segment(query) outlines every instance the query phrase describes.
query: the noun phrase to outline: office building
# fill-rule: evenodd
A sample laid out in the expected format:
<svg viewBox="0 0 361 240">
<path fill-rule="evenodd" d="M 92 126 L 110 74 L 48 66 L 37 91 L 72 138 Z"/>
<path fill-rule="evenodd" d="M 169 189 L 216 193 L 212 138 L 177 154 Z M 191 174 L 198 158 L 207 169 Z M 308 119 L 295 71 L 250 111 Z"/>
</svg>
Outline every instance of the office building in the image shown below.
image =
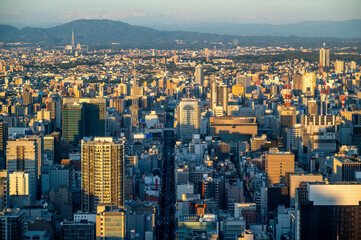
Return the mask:
<svg viewBox="0 0 361 240">
<path fill-rule="evenodd" d="M 361 160 L 357 157 L 353 158 L 345 156 L 333 156 L 332 158 L 333 162 L 332 177 L 332 181 L 336 182 L 347 181 L 354 181 L 356 180 L 355 176 L 356 177 L 355 173 L 357 172 L 361 172 Z"/>
<path fill-rule="evenodd" d="M 81 156 L 82 168 L 81 166 L 82 182 L 81 198 L 82 200 L 82 212 L 96 212 L 96 208 L 99 203 L 110 204 L 121 207 L 124 205 L 124 140 L 115 140 L 109 137 L 102 138 L 95 138 L 91 140 L 87 138 L 83 139 L 81 145 Z"/>
<path fill-rule="evenodd" d="M 44 147 L 43 151 L 44 161 L 45 165 L 53 165 L 55 162 L 55 155 L 56 141 L 55 137 L 50 135 L 47 135 L 43 137 L 43 141 Z"/>
<path fill-rule="evenodd" d="M 114 239 L 121 240 L 125 239 L 125 235 L 126 231 L 125 226 L 125 210 L 121 208 L 119 209 L 108 205 L 104 205 L 100 204 L 97 209 L 96 224 L 96 240 Z"/>
<path fill-rule="evenodd" d="M 85 128 L 84 121 L 84 117 L 85 119 L 83 104 L 79 104 L 75 102 L 73 103 L 67 103 L 63 104 L 62 125 L 62 136 L 64 141 L 76 143 L 80 141 L 84 135 Z"/>
<path fill-rule="evenodd" d="M 187 98 L 183 99 L 182 99 L 177 108 L 177 135 L 180 140 L 187 142 L 191 141 L 193 137 L 193 134 L 199 134 L 200 128 L 200 111 L 201 113 L 199 100 L 195 99 Z"/>
<path fill-rule="evenodd" d="M 309 240 L 318 239 L 360 239 L 361 235 L 360 221 L 361 217 L 361 208 L 360 204 L 361 194 L 361 184 L 357 183 L 348 183 L 343 183 L 332 184 L 318 183 L 307 183 L 306 195 L 304 201 L 295 202 L 298 209 L 296 217 L 295 235 L 295 239 L 305 239 Z"/>
<path fill-rule="evenodd" d="M 214 240 L 219 239 L 219 224 L 217 218 L 215 214 L 206 214 L 202 216 L 192 215 L 187 215 L 179 217 L 178 226 L 178 239 L 181 240 L 192 239 L 196 237 L 201 239 L 205 239 Z"/>
<path fill-rule="evenodd" d="M 106 110 L 106 98 L 63 98 L 63 104 L 73 103 L 83 104 L 84 113 L 83 122 L 84 135 L 82 136 L 89 137 L 100 137 L 105 136 L 106 132 L 105 130 Z M 79 117 L 79 113 L 77 113 L 78 119 Z M 64 110 L 63 113 L 64 115 Z"/>
<path fill-rule="evenodd" d="M 297 188 L 299 188 L 301 182 L 323 182 L 324 180 L 322 175 L 318 173 L 317 173 L 316 173 L 294 172 L 296 173 L 287 173 L 286 177 L 286 181 L 289 188 L 290 203 L 290 207 L 294 207 L 295 206 L 295 202 L 296 196 L 295 197 L 296 189 Z"/>
<path fill-rule="evenodd" d="M 210 117 L 209 125 L 210 129 L 210 134 L 214 136 L 219 136 L 225 141 L 248 141 L 257 134 L 257 125 L 255 117 Z"/>
<path fill-rule="evenodd" d="M 7 146 L 7 169 L 9 172 L 24 171 L 29 173 L 29 182 L 30 187 L 29 191 L 30 197 L 32 202 L 34 202 L 37 196 L 38 184 L 38 178 L 37 180 L 38 172 L 38 142 L 33 140 L 20 140 L 16 141 L 8 141 Z"/>
<path fill-rule="evenodd" d="M 78 222 L 74 221 L 68 221 L 62 222 L 60 223 L 61 233 L 61 239 L 64 240 L 75 240 L 73 239 L 80 240 L 91 240 L 95 239 L 95 223 L 91 222 L 89 222 L 86 220 L 81 220 Z"/>
<path fill-rule="evenodd" d="M 314 96 L 315 91 L 316 87 L 316 74 L 313 72 L 303 73 L 302 88 L 302 92 L 307 96 Z"/>
<path fill-rule="evenodd" d="M 278 108 L 279 112 L 279 117 L 280 123 L 282 128 L 291 128 L 295 126 L 296 122 L 296 108 L 294 107 L 288 107 L 282 106 Z"/>
<path fill-rule="evenodd" d="M 21 210 L 17 209 L 11 209 L 13 210 L 8 210 L 1 212 L 0 213 L 0 239 L 5 240 L 15 240 L 24 239 L 25 228 L 24 223 L 24 218 L 25 218 L 24 214 Z"/>
<path fill-rule="evenodd" d="M 310 115 L 317 115 L 318 113 L 318 105 L 316 100 L 311 100 L 307 102 L 307 113 Z"/>
<path fill-rule="evenodd" d="M 279 151 L 276 149 L 270 149 L 270 151 L 265 154 L 265 169 L 267 176 L 267 182 L 268 186 L 272 186 L 275 184 L 280 183 L 284 183 L 285 179 L 286 173 L 293 172 L 294 172 L 294 154 L 290 152 L 283 152 Z"/>
<path fill-rule="evenodd" d="M 337 60 L 335 63 L 335 73 L 339 74 L 343 74 L 345 71 L 345 62 L 343 61 Z"/>
</svg>

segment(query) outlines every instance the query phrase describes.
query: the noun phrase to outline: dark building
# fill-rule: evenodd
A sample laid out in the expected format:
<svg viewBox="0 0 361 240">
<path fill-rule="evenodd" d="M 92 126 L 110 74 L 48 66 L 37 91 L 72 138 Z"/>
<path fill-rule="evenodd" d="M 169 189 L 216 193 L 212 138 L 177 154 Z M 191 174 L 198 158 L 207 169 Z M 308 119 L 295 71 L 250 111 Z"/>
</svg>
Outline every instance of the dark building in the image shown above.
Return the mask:
<svg viewBox="0 0 361 240">
<path fill-rule="evenodd" d="M 64 141 L 77 143 L 78 142 L 83 138 L 84 134 L 84 109 L 82 104 L 73 103 L 68 103 L 63 105 L 62 126 L 62 134 Z"/>
<path fill-rule="evenodd" d="M 96 227 L 95 223 L 91 222 L 89 222 L 86 220 L 81 220 L 80 222 L 76 222 L 70 221 L 61 223 L 61 240 L 94 240 L 95 238 L 95 231 Z"/>
<path fill-rule="evenodd" d="M 339 184 L 309 183 L 307 185 L 307 194 L 306 201 L 300 201 L 299 208 L 299 225 L 296 229 L 296 233 L 297 239 L 305 239 L 309 240 L 318 239 L 342 239 L 355 240 L 361 238 L 361 184 L 343 182 Z"/>
<path fill-rule="evenodd" d="M 288 187 L 283 184 L 278 184 L 270 188 L 269 186 L 267 189 L 267 211 L 270 212 L 276 212 L 279 205 L 282 205 L 286 207 L 289 207 L 289 196 Z"/>
<path fill-rule="evenodd" d="M 8 139 L 8 126 L 6 122 L 0 122 L 0 169 L 6 169 L 6 143 Z"/>
<path fill-rule="evenodd" d="M 9 211 L 5 211 L 0 213 L 0 239 L 5 240 L 15 240 L 24 239 L 25 228 L 24 225 L 24 214 L 22 211 L 13 209 L 14 210 Z"/>
</svg>

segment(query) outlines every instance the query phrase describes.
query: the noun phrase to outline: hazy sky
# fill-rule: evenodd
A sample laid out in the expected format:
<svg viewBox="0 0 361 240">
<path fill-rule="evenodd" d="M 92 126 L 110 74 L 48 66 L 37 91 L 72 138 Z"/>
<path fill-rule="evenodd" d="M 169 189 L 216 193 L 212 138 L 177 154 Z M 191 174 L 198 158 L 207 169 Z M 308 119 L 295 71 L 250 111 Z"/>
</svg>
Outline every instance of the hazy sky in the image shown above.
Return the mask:
<svg viewBox="0 0 361 240">
<path fill-rule="evenodd" d="M 49 25 L 63 23 L 82 18 L 87 19 L 108 19 L 125 21 L 134 24 L 149 24 L 160 23 L 165 24 L 180 23 L 213 22 L 256 23 L 268 23 L 281 24 L 312 20 L 338 20 L 361 19 L 361 0 L 183 0 L 179 1 L 167 0 L 51 0 L 0 0 L 0 23 L 32 25 Z"/>
</svg>

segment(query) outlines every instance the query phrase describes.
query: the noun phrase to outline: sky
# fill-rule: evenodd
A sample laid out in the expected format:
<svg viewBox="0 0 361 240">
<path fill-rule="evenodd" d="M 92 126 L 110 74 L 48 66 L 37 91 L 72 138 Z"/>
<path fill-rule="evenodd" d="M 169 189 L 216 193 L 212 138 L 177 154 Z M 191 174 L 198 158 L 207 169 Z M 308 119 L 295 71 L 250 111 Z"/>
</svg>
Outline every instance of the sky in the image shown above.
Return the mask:
<svg viewBox="0 0 361 240">
<path fill-rule="evenodd" d="M 260 23 L 283 24 L 300 22 L 305 21 L 322 21 L 329 20 L 338 21 L 354 19 L 361 19 L 361 0 L 183 0 L 179 1 L 169 0 L 0 0 L 0 23 L 11 24 L 17 26 L 41 26 L 45 27 L 60 24 L 79 19 L 107 19 L 124 21 L 132 24 L 143 25 L 162 24 L 222 22 L 241 23 Z"/>
</svg>

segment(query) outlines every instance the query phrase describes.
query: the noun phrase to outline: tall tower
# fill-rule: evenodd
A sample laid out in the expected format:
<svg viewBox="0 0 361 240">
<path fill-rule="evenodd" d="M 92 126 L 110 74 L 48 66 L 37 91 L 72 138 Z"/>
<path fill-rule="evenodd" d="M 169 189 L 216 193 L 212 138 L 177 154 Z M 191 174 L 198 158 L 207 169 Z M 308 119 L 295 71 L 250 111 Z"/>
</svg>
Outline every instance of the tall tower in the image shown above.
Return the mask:
<svg viewBox="0 0 361 240">
<path fill-rule="evenodd" d="M 137 80 L 135 76 L 134 75 L 132 94 L 132 104 L 130 108 L 131 114 L 131 132 L 133 133 L 137 131 L 138 129 L 138 124 L 139 126 L 138 120 L 139 102 L 137 94 L 138 85 L 137 84 Z"/>
<path fill-rule="evenodd" d="M 73 45 L 74 47 L 75 43 L 74 35 L 74 31 L 72 28 L 72 34 L 71 45 Z"/>
<path fill-rule="evenodd" d="M 85 138 L 82 140 L 81 147 L 81 154 L 82 164 L 81 168 L 82 182 L 81 196 L 82 210 L 84 212 L 96 212 L 99 203 L 110 204 L 120 207 L 124 206 L 124 140 L 115 140 L 110 137 L 100 137 L 93 140 Z"/>
<path fill-rule="evenodd" d="M 320 51 L 320 58 L 319 63 L 320 67 L 329 67 L 330 54 L 330 50 L 325 48 L 321 48 Z"/>
<path fill-rule="evenodd" d="M 203 70 L 203 66 L 201 65 L 197 65 L 195 68 L 195 83 L 200 85 L 203 86 L 204 74 Z"/>
</svg>

